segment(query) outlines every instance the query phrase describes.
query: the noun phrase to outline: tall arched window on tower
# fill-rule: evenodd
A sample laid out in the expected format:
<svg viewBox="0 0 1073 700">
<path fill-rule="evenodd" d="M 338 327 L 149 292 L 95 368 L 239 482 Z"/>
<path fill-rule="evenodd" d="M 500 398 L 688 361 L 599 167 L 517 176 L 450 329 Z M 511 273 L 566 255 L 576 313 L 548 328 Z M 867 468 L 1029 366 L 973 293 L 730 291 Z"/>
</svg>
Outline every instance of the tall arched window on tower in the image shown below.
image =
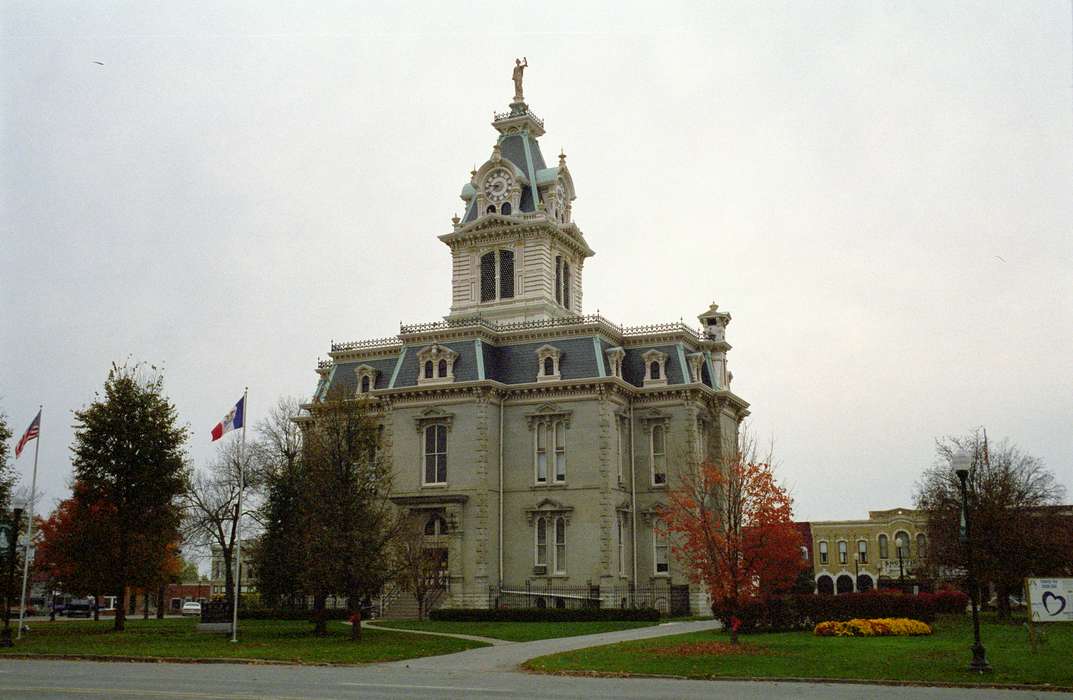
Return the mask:
<svg viewBox="0 0 1073 700">
<path fill-rule="evenodd" d="M 447 426 L 439 423 L 426 426 L 424 430 L 424 484 L 442 484 L 446 483 L 447 464 L 446 466 L 447 446 L 446 442 Z"/>
<path fill-rule="evenodd" d="M 562 304 L 562 271 L 563 263 L 562 256 L 556 256 L 555 261 L 555 298 L 557 303 Z"/>
<path fill-rule="evenodd" d="M 920 533 L 916 536 L 917 554 L 918 558 L 922 559 L 926 557 L 926 537 L 924 533 Z"/>
<path fill-rule="evenodd" d="M 498 299 L 506 299 L 513 298 L 515 294 L 514 269 L 514 251 L 502 249 L 497 251 L 490 251 L 480 256 L 480 284 L 481 302 L 494 301 Z"/>
<path fill-rule="evenodd" d="M 363 376 L 361 380 L 361 387 L 360 389 L 361 393 L 368 393 L 370 390 L 370 376 Z"/>
<path fill-rule="evenodd" d="M 438 377 L 443 378 L 447 377 L 448 371 L 447 363 L 446 359 L 440 359 L 438 365 Z"/>
<path fill-rule="evenodd" d="M 432 361 L 430 360 L 425 362 L 424 367 L 424 376 L 427 380 L 433 378 L 433 370 L 434 366 Z"/>
<path fill-rule="evenodd" d="M 514 298 L 514 252 L 510 250 L 499 250 L 499 295 L 500 299 Z M 509 208 L 509 204 L 504 204 L 504 209 Z"/>
<path fill-rule="evenodd" d="M 494 250 L 481 256 L 480 261 L 480 270 L 481 280 L 480 284 L 481 296 L 481 302 L 495 300 L 496 296 L 496 254 Z"/>
<path fill-rule="evenodd" d="M 659 362 L 654 361 L 650 363 L 650 375 L 651 379 L 656 380 L 661 379 L 661 367 Z"/>
<path fill-rule="evenodd" d="M 881 534 L 878 536 L 879 558 L 882 559 L 889 559 L 889 541 L 886 534 Z"/>
<path fill-rule="evenodd" d="M 571 307 L 571 295 L 570 291 L 571 287 L 571 275 L 569 263 L 564 261 L 563 266 L 563 306 L 569 310 Z"/>
</svg>

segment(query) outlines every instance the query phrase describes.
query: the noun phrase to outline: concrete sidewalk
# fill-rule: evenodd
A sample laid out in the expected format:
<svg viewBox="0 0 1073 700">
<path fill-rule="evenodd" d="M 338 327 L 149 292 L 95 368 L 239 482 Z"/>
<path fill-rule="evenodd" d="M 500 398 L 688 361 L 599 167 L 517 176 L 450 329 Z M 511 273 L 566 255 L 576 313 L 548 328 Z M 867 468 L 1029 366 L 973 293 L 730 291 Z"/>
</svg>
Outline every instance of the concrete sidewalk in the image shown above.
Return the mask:
<svg viewBox="0 0 1073 700">
<path fill-rule="evenodd" d="M 587 635 L 503 644 L 440 656 L 427 657 L 389 663 L 382 666 L 424 671 L 463 672 L 515 671 L 521 663 L 536 657 L 584 648 L 621 642 L 716 629 L 720 628 L 720 623 L 713 620 L 664 623 L 656 626 Z"/>
</svg>

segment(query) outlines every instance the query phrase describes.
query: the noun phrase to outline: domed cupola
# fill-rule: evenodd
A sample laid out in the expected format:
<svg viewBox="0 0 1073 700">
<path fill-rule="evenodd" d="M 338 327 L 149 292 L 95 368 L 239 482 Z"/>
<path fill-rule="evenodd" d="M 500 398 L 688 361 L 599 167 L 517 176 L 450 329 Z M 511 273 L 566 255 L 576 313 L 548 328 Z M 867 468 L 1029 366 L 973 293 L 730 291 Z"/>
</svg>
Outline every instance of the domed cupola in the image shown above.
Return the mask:
<svg viewBox="0 0 1073 700">
<path fill-rule="evenodd" d="M 476 316 L 505 321 L 550 318 L 581 314 L 581 277 L 584 260 L 594 254 L 572 219 L 572 203 L 575 198 L 574 184 L 563 153 L 559 154 L 557 166 L 547 167 L 538 140 L 544 133 L 544 122 L 533 113 L 522 99 L 521 72 L 528 64 L 517 61 L 514 75 L 515 98 L 507 112 L 494 114 L 492 125 L 499 133 L 489 158 L 471 173 L 460 194 L 466 208 L 462 218 L 454 217 L 452 233 L 439 237 L 453 249 L 453 303 L 450 318 Z"/>
</svg>

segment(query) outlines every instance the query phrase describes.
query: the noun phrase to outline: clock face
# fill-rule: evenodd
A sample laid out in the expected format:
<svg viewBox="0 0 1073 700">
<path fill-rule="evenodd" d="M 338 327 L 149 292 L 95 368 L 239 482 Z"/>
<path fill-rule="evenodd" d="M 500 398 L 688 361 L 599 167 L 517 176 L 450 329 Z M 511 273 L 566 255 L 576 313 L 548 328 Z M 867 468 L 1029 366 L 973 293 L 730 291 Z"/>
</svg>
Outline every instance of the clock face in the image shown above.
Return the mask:
<svg viewBox="0 0 1073 700">
<path fill-rule="evenodd" d="M 486 178 L 484 186 L 484 192 L 487 198 L 493 202 L 499 202 L 505 200 L 508 196 L 511 183 L 510 175 L 504 170 L 495 170 Z"/>
</svg>

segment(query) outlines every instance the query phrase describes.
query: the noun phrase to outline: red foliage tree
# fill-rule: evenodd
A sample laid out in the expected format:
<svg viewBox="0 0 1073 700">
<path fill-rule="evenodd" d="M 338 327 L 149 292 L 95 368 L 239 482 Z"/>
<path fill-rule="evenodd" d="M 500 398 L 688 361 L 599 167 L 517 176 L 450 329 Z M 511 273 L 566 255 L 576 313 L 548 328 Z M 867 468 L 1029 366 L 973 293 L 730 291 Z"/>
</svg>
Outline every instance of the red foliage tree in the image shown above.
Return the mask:
<svg viewBox="0 0 1073 700">
<path fill-rule="evenodd" d="M 706 585 L 713 602 L 713 613 L 722 618 L 731 635 L 731 643 L 737 643 L 736 612 L 746 602 L 792 586 L 802 566 L 800 535 L 792 520 L 792 499 L 776 481 L 771 464 L 748 461 L 740 454 L 723 464 L 708 461 L 684 472 L 668 494 L 668 503 L 661 515 L 675 555 L 688 566 L 692 582 Z"/>
</svg>

